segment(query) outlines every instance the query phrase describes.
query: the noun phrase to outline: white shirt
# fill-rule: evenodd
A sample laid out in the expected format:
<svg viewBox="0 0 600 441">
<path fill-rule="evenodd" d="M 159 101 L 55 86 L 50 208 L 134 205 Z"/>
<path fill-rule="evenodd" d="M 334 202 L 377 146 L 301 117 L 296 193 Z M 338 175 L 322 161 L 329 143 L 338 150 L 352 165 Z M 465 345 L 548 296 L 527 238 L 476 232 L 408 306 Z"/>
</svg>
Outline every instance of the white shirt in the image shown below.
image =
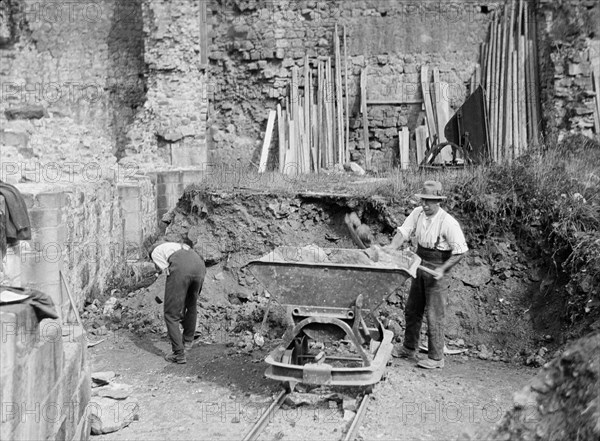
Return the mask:
<svg viewBox="0 0 600 441">
<path fill-rule="evenodd" d="M 464 235 L 458 222 L 441 207 L 434 216 L 429 217 L 425 215 L 422 207 L 416 207 L 405 220 L 403 224 L 398 230 L 406 240 L 414 233 L 419 245 L 426 248 L 435 249 L 442 251 L 452 250 L 453 255 L 465 253 L 468 249 Z"/>
<path fill-rule="evenodd" d="M 159 268 L 163 271 L 169 267 L 168 258 L 175 252 L 183 249 L 188 250 L 191 248 L 187 245 L 173 242 L 166 242 L 159 245 L 152 251 L 151 258 Z"/>
</svg>

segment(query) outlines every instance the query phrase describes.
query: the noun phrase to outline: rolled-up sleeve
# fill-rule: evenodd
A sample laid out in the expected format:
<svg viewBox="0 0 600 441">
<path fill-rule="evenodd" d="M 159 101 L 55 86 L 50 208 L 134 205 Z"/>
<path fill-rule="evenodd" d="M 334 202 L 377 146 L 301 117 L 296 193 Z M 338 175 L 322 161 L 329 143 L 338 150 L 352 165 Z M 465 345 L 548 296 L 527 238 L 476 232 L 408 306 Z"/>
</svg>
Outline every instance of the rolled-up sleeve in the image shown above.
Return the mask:
<svg viewBox="0 0 600 441">
<path fill-rule="evenodd" d="M 459 223 L 455 219 L 451 219 L 445 223 L 444 233 L 445 239 L 452 251 L 453 255 L 463 254 L 467 252 L 468 248 L 464 234 L 461 228 Z"/>
<path fill-rule="evenodd" d="M 418 217 L 423 208 L 418 207 L 412 211 L 401 226 L 397 228 L 397 231 L 402 234 L 405 240 L 408 240 L 413 232 L 415 231 L 417 223 Z"/>
</svg>

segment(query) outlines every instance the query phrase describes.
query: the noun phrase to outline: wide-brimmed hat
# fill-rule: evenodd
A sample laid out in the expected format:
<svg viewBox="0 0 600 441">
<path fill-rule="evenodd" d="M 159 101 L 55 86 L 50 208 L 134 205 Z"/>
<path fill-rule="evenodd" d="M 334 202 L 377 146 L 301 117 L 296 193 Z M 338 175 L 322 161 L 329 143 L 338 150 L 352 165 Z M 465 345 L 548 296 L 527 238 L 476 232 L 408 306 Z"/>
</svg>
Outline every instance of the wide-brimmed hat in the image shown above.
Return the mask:
<svg viewBox="0 0 600 441">
<path fill-rule="evenodd" d="M 442 186 L 439 181 L 425 181 L 420 193 L 417 193 L 415 196 L 422 199 L 433 200 L 442 200 L 446 199 L 446 196 L 443 196 Z"/>
</svg>

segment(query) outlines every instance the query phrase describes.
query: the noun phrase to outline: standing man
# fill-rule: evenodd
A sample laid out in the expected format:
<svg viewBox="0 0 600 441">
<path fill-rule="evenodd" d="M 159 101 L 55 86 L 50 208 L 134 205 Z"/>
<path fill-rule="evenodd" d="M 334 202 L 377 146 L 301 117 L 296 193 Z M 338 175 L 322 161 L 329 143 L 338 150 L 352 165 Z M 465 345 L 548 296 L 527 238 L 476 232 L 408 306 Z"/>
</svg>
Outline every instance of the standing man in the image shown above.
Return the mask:
<svg viewBox="0 0 600 441">
<path fill-rule="evenodd" d="M 439 206 L 446 197 L 442 195 L 442 184 L 437 181 L 426 181 L 421 192 L 415 195 L 421 200 L 421 206 L 414 209 L 404 222 L 393 239 L 390 248 L 397 249 L 414 234 L 418 243 L 417 254 L 422 260 L 422 264 L 436 271 L 439 276 L 432 276 L 418 269 L 416 278 L 412 280 L 411 286 L 405 309 L 405 338 L 399 356 L 407 358 L 416 358 L 421 326 L 425 309 L 427 305 L 428 343 L 428 359 L 420 360 L 417 366 L 428 369 L 442 368 L 444 364 L 444 323 L 447 292 L 443 289 L 442 280 L 451 268 L 458 263 L 468 250 L 465 238 L 459 223 L 449 214 Z"/>
<path fill-rule="evenodd" d="M 172 347 L 172 353 L 165 356 L 166 361 L 182 364 L 186 363 L 185 350 L 190 350 L 193 344 L 197 317 L 197 299 L 202 287 L 206 271 L 205 264 L 203 258 L 193 250 L 193 243 L 186 238 L 179 243 L 162 240 L 153 245 L 149 252 L 151 258 L 159 269 L 167 274 L 164 299 L 164 317 L 170 342 Z M 183 327 L 183 335 L 180 329 L 180 322 Z"/>
</svg>

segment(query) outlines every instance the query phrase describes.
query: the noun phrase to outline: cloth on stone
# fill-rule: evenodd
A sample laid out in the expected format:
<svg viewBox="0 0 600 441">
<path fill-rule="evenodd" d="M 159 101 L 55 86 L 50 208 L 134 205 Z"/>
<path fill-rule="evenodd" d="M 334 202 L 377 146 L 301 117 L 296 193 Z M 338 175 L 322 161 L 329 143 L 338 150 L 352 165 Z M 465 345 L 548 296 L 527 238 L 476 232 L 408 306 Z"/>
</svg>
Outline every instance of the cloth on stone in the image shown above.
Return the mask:
<svg viewBox="0 0 600 441">
<path fill-rule="evenodd" d="M 27 288 L 23 288 L 0 285 L 0 291 L 7 290 L 20 294 L 29 296 L 28 298 L 23 300 L 22 303 L 29 304 L 33 309 L 39 322 L 40 321 L 46 318 L 55 319 L 59 318 L 53 301 L 50 296 L 38 290 Z"/>
<path fill-rule="evenodd" d="M 28 211 L 24 200 L 20 192 L 17 188 L 10 184 L 0 181 L 0 194 L 4 197 L 6 206 L 7 216 L 5 231 L 7 245 L 11 247 L 16 245 L 19 240 L 30 240 L 32 236 Z M 3 256 L 7 250 L 1 243 Z"/>
</svg>

